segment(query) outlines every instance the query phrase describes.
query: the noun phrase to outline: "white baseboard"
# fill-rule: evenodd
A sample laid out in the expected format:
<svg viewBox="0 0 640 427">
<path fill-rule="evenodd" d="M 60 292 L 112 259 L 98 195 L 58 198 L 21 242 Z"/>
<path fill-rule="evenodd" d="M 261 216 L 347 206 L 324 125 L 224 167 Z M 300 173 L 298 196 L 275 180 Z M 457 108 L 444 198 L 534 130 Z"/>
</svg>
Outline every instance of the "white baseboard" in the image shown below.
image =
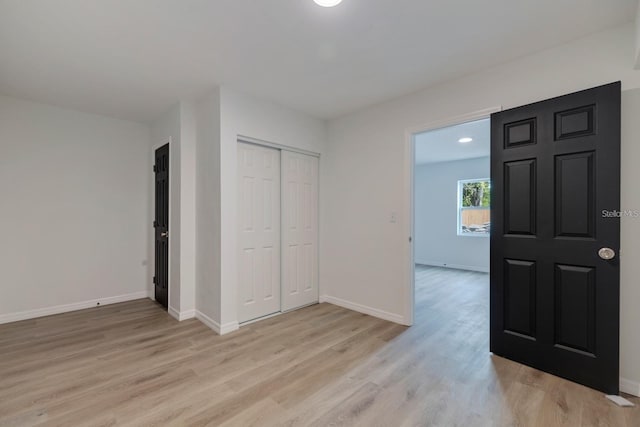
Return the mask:
<svg viewBox="0 0 640 427">
<path fill-rule="evenodd" d="M 220 326 L 220 335 L 225 335 L 225 334 L 233 332 L 239 329 L 239 323 L 236 321 L 232 322 L 229 322 Z"/>
<path fill-rule="evenodd" d="M 114 304 L 138 299 L 151 298 L 149 291 L 142 291 L 134 293 L 110 297 L 96 299 L 68 304 L 49 307 L 13 313 L 4 314 L 0 315 L 0 324 L 8 323 L 58 314 L 80 310 L 106 305 Z"/>
<path fill-rule="evenodd" d="M 180 319 L 180 314 L 177 310 L 172 307 L 168 307 L 168 310 L 167 310 L 169 314 L 170 315 L 174 318 L 179 321 Z"/>
<path fill-rule="evenodd" d="M 433 261 L 429 261 L 415 260 L 415 263 L 420 265 L 440 267 L 455 269 L 474 271 L 488 273 L 490 272 L 489 267 L 479 266 L 475 266 L 456 264 L 445 263 Z"/>
<path fill-rule="evenodd" d="M 196 309 L 195 316 L 196 318 L 211 329 L 215 331 L 216 333 L 220 334 L 220 324 L 203 313 L 197 310 Z"/>
<path fill-rule="evenodd" d="M 346 308 L 355 311 L 403 325 L 407 325 L 408 324 L 403 316 L 356 303 L 327 295 L 322 295 L 320 298 L 320 303 L 326 302 L 332 304 Z"/>
<path fill-rule="evenodd" d="M 640 382 L 638 382 L 623 378 L 620 378 L 620 383 L 619 385 L 620 391 L 640 398 Z"/>
<path fill-rule="evenodd" d="M 190 309 L 192 310 L 187 310 L 179 313 L 178 321 L 182 321 L 194 318 L 196 317 L 196 310 L 194 309 Z"/>
<path fill-rule="evenodd" d="M 195 316 L 197 319 L 220 335 L 223 335 L 235 331 L 239 329 L 239 325 L 237 321 L 228 323 L 221 325 L 216 321 L 212 319 L 208 316 L 198 310 L 195 310 Z"/>
<path fill-rule="evenodd" d="M 168 313 L 178 321 L 182 321 L 190 319 L 196 317 L 196 310 L 193 309 L 180 312 L 172 307 L 168 307 Z"/>
</svg>

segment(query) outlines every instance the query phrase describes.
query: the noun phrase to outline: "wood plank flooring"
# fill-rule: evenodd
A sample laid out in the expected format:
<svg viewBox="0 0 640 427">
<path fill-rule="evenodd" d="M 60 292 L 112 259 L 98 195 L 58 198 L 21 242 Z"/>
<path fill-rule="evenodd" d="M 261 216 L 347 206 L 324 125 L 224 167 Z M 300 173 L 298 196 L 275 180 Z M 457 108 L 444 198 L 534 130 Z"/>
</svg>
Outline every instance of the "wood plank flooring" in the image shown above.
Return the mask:
<svg viewBox="0 0 640 427">
<path fill-rule="evenodd" d="M 195 319 L 179 323 L 150 300 L 141 300 L 0 326 L 0 426 L 205 426 L 640 426 L 640 407 L 622 409 L 605 400 L 601 393 L 488 354 L 488 278 L 485 274 L 436 268 L 417 267 L 416 325 L 408 328 L 324 303 L 258 322 L 221 338 Z"/>
</svg>

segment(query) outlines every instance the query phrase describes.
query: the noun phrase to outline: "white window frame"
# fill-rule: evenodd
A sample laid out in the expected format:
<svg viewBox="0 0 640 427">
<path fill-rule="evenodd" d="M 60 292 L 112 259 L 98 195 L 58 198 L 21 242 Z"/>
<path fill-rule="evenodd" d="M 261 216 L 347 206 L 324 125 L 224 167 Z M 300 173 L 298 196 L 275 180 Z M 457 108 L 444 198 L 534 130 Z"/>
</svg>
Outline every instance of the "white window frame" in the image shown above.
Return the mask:
<svg viewBox="0 0 640 427">
<path fill-rule="evenodd" d="M 461 227 L 461 219 L 463 207 L 462 204 L 462 196 L 463 188 L 464 184 L 470 183 L 481 182 L 485 181 L 489 183 L 489 189 L 491 189 L 491 183 L 490 178 L 477 178 L 471 179 L 458 180 L 457 199 L 457 220 L 456 231 L 458 236 L 465 237 L 483 237 L 485 238 L 490 236 L 490 233 L 475 233 L 471 232 L 463 233 Z M 465 209 L 488 209 L 483 207 L 473 208 L 464 208 Z M 491 206 L 488 207 L 491 209 Z"/>
</svg>

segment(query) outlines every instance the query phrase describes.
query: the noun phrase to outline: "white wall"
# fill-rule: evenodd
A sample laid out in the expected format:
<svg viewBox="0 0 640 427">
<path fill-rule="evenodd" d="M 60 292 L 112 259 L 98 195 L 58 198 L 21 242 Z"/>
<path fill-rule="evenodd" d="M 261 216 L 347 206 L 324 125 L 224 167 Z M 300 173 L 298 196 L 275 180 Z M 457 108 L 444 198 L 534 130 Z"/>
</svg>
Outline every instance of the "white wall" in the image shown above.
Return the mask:
<svg viewBox="0 0 640 427">
<path fill-rule="evenodd" d="M 196 109 L 197 132 L 196 143 L 196 302 L 196 308 L 199 318 L 215 329 L 219 329 L 220 315 L 220 175 L 220 91 L 216 89 L 198 102 Z"/>
<path fill-rule="evenodd" d="M 415 263 L 489 272 L 489 236 L 458 236 L 457 231 L 457 212 L 458 206 L 457 193 L 459 180 L 490 177 L 490 161 L 488 157 L 431 163 L 416 166 L 414 174 L 415 213 L 414 226 L 414 253 Z"/>
<path fill-rule="evenodd" d="M 408 242 L 410 210 L 408 204 L 407 132 L 423 124 L 445 120 L 499 105 L 508 108 L 622 79 L 623 90 L 640 87 L 640 73 L 633 70 L 634 54 L 634 27 L 630 25 L 598 34 L 547 50 L 343 117 L 329 123 L 323 188 L 330 196 L 322 199 L 321 229 L 324 243 L 321 247 L 321 264 L 324 291 L 329 295 L 359 306 L 397 317 L 409 323 L 409 296 L 406 284 L 409 280 Z M 635 326 L 629 304 L 622 306 L 623 327 L 622 348 L 627 352 L 623 358 L 622 376 L 640 382 L 640 336 L 627 333 Z M 632 262 L 622 262 L 622 293 L 637 292 L 638 283 Z M 626 259 L 640 259 L 640 243 L 627 241 Z M 635 190 L 637 179 L 622 181 L 623 195 Z M 400 220 L 397 224 L 388 222 L 391 210 L 398 212 Z M 628 150 L 632 143 L 627 132 L 622 146 Z"/>
<path fill-rule="evenodd" d="M 636 26 L 636 44 L 635 59 L 636 59 L 635 63 L 635 67 L 636 69 L 640 69 L 640 2 L 639 2 L 636 14 L 635 24 Z"/>
<path fill-rule="evenodd" d="M 0 193 L 2 197 L 0 228 L 0 269 L 3 275 L 0 285 L 0 321 L 7 321 L 128 299 L 146 297 L 148 288 L 147 259 L 149 180 L 149 128 L 144 125 L 0 96 Z"/>
<path fill-rule="evenodd" d="M 640 256 L 640 218 L 622 217 L 621 222 L 621 246 L 620 250 L 621 278 L 621 376 L 640 383 L 640 335 L 637 330 L 640 323 L 640 311 L 637 306 L 640 301 L 640 264 L 637 260 Z M 636 165 L 640 155 L 640 89 L 623 92 L 622 103 L 622 124 L 621 181 L 621 209 L 640 210 L 640 193 L 636 185 L 640 180 L 640 171 Z"/>
<path fill-rule="evenodd" d="M 194 102 L 180 102 L 181 129 L 180 148 L 181 171 L 180 186 L 180 204 L 181 208 L 180 223 L 180 262 L 181 266 L 180 273 L 180 319 L 193 317 L 195 308 L 196 278 L 196 185 L 197 149 L 196 145 L 197 129 L 197 109 Z"/>
</svg>

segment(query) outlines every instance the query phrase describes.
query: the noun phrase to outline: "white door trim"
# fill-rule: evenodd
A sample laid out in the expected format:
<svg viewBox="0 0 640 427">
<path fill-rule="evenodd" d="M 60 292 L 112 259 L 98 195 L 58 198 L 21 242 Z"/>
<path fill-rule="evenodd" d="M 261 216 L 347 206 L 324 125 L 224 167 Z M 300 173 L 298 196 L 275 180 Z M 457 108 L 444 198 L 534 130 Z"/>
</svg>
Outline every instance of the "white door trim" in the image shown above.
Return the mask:
<svg viewBox="0 0 640 427">
<path fill-rule="evenodd" d="M 405 293 L 404 297 L 405 305 L 405 316 L 403 324 L 411 326 L 414 322 L 415 301 L 414 254 L 414 247 L 415 243 L 414 234 L 414 175 L 415 149 L 414 138 L 416 134 L 428 131 L 490 117 L 491 114 L 502 110 L 501 105 L 469 113 L 406 128 L 405 133 L 405 138 L 404 194 L 403 201 L 405 217 L 403 219 L 403 231 L 409 243 L 403 251 L 405 277 L 403 279 Z"/>
<path fill-rule="evenodd" d="M 318 153 L 302 149 L 292 147 L 276 143 L 241 135 L 237 135 L 237 141 L 277 149 L 302 154 L 320 158 L 318 157 L 322 156 Z"/>
</svg>

